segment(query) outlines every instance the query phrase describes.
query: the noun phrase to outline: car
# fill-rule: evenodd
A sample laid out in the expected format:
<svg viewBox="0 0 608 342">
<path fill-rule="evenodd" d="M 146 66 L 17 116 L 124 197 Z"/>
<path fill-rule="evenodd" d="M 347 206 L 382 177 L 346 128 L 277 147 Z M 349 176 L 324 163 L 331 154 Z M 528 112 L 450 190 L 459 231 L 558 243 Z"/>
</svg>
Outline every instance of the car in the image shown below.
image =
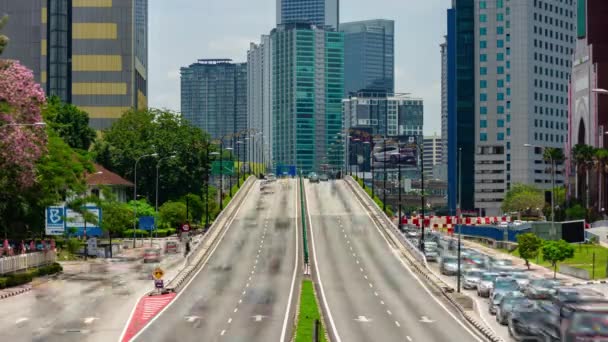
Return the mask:
<svg viewBox="0 0 608 342">
<path fill-rule="evenodd" d="M 496 293 L 503 293 L 508 292 L 519 291 L 519 287 L 515 279 L 509 276 L 502 276 L 500 275 L 494 280 L 492 288 L 490 291 L 490 296 L 492 296 Z"/>
<path fill-rule="evenodd" d="M 507 325 L 513 310 L 516 305 L 526 302 L 531 301 L 520 292 L 516 292 L 515 291 L 516 295 L 507 295 L 503 296 L 498 305 L 495 312 L 496 316 L 496 320 L 499 324 L 503 325 Z"/>
<path fill-rule="evenodd" d="M 560 339 L 565 342 L 582 341 L 608 341 L 608 303 L 604 302 L 582 302 L 567 305 L 560 310 L 560 326 L 561 328 Z"/>
<path fill-rule="evenodd" d="M 456 275 L 458 272 L 458 261 L 456 257 L 452 256 L 443 256 L 440 261 L 440 273 L 446 275 Z"/>
<path fill-rule="evenodd" d="M 530 282 L 531 280 L 529 275 L 525 273 L 519 272 L 511 272 L 510 276 L 515 279 L 520 289 L 520 290 L 525 288 Z"/>
<path fill-rule="evenodd" d="M 161 260 L 161 252 L 160 248 L 147 248 L 144 251 L 143 263 L 148 263 L 152 262 L 155 263 L 159 263 Z"/>
<path fill-rule="evenodd" d="M 319 176 L 319 180 L 322 181 L 328 181 L 329 179 L 328 175 L 325 173 L 321 173 Z"/>
<path fill-rule="evenodd" d="M 516 291 L 508 291 L 504 292 L 503 291 L 499 292 L 494 292 L 491 297 L 489 302 L 488 309 L 488 310 L 491 315 L 495 315 L 497 312 L 498 307 L 500 304 L 503 298 L 508 297 L 518 297 L 525 298 L 525 297 L 522 292 Z"/>
<path fill-rule="evenodd" d="M 430 247 L 425 246 L 425 249 L 424 254 L 427 261 L 437 262 L 439 256 L 437 250 L 433 248 L 428 248 Z"/>
<path fill-rule="evenodd" d="M 560 287 L 555 287 L 555 293 L 551 297 L 551 301 L 556 305 L 563 305 L 569 303 L 585 301 L 594 300 L 602 300 L 605 298 L 603 294 L 599 292 L 592 289 L 583 288 L 577 287 Z"/>
<path fill-rule="evenodd" d="M 478 283 L 477 290 L 477 295 L 480 297 L 489 297 L 491 289 L 492 289 L 494 284 L 494 280 L 499 276 L 498 273 L 492 272 L 485 272 L 487 273 L 482 274 L 481 278 Z"/>
<path fill-rule="evenodd" d="M 542 341 L 541 336 L 540 327 L 542 318 L 541 314 L 542 314 L 541 306 L 544 301 L 536 301 L 528 300 L 514 305 L 507 323 L 508 325 L 508 334 L 516 341 Z"/>
<path fill-rule="evenodd" d="M 463 288 L 466 289 L 476 289 L 481 278 L 484 272 L 482 269 L 472 269 L 465 271 L 463 274 Z"/>
<path fill-rule="evenodd" d="M 531 280 L 527 286 L 525 287 L 524 292 L 528 298 L 533 299 L 548 299 L 557 292 L 556 291 L 555 288 L 560 285 L 560 281 L 550 279 L 546 279 L 537 279 Z"/>
<path fill-rule="evenodd" d="M 310 174 L 309 172 L 308 178 L 311 184 L 312 183 L 319 183 L 320 181 L 319 177 L 315 172 L 311 172 Z"/>
<path fill-rule="evenodd" d="M 505 221 L 500 222 L 498 225 L 500 228 L 507 228 L 509 227 L 509 223 Z"/>
<path fill-rule="evenodd" d="M 275 181 L 276 179 L 276 178 L 275 174 L 271 173 L 269 173 L 268 175 L 267 173 L 266 179 L 271 182 Z"/>
<path fill-rule="evenodd" d="M 387 146 L 379 148 L 374 150 L 373 154 L 373 158 L 374 162 L 385 162 L 392 161 L 400 159 L 400 150 L 398 146 L 395 145 L 391 146 Z"/>
</svg>

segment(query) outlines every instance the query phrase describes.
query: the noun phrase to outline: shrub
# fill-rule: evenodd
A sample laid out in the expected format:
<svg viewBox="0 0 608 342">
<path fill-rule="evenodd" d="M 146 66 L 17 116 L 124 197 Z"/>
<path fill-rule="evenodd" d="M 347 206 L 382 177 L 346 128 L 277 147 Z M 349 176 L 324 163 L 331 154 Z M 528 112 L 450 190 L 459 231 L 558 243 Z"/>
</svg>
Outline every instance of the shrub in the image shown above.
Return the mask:
<svg viewBox="0 0 608 342">
<path fill-rule="evenodd" d="M 21 285 L 32 281 L 33 278 L 31 273 L 29 272 L 25 272 L 21 273 L 18 273 L 10 275 L 9 276 L 6 283 L 6 286 L 9 287 Z"/>
<path fill-rule="evenodd" d="M 145 230 L 144 230 L 139 229 L 135 230 L 136 237 L 149 237 L 149 232 Z M 122 236 L 126 238 L 132 237 L 134 236 L 134 232 L 133 229 L 128 229 L 123 231 Z"/>
<path fill-rule="evenodd" d="M 72 254 L 76 254 L 81 246 L 81 242 L 77 239 L 75 238 L 71 238 L 67 240 L 66 247 L 68 251 Z"/>
<path fill-rule="evenodd" d="M 0 277 L 0 289 L 6 288 L 7 286 L 7 284 L 8 278 L 4 277 Z"/>
</svg>

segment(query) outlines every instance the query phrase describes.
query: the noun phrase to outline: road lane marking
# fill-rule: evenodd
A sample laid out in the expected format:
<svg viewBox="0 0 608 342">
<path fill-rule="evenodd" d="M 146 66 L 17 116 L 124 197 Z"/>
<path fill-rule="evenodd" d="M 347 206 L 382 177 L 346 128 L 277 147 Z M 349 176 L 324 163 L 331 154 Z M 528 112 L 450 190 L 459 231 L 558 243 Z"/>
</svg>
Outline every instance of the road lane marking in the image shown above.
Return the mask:
<svg viewBox="0 0 608 342">
<path fill-rule="evenodd" d="M 242 303 L 242 299 L 239 299 L 238 303 L 241 304 Z"/>
<path fill-rule="evenodd" d="M 378 296 L 380 295 L 376 292 L 374 292 L 375 297 L 376 296 Z"/>
<path fill-rule="evenodd" d="M 235 314 L 238 310 L 238 308 L 235 308 L 234 311 Z"/>
<path fill-rule="evenodd" d="M 244 291 L 243 290 L 242 295 L 245 295 L 246 293 L 246 291 Z"/>
<path fill-rule="evenodd" d="M 392 312 L 389 310 L 386 311 L 388 315 L 392 315 Z"/>
<path fill-rule="evenodd" d="M 322 301 L 326 309 L 328 318 L 329 320 L 329 324 L 334 334 L 335 342 L 340 342 L 342 341 L 338 333 L 328 302 L 326 298 L 322 281 L 320 274 L 319 265 L 317 260 L 315 243 L 314 240 L 314 230 L 312 225 L 312 221 L 309 210 L 307 210 L 307 214 L 311 231 L 311 243 L 313 255 L 314 264 L 316 265 L 317 271 L 316 273 L 318 281 L 321 294 Z M 307 191 L 304 191 L 306 203 L 311 203 L 308 199 L 308 195 Z"/>
<path fill-rule="evenodd" d="M 411 342 L 412 340 L 413 339 L 409 336 L 406 336 L 407 340 Z"/>
<path fill-rule="evenodd" d="M 150 320 L 147 323 L 136 335 L 132 337 L 131 341 L 134 341 L 167 310 L 175 303 L 190 285 L 198 276 L 205 267 L 223 240 L 225 236 L 232 226 L 239 214 L 241 209 L 247 206 L 245 204 L 253 192 L 255 185 L 258 181 L 254 181 L 254 184 L 249 189 L 247 193 L 245 194 L 240 206 L 236 210 L 234 215 L 228 222 L 226 227 L 219 237 L 213 248 L 212 248 L 202 264 L 196 272 L 173 299 L 155 316 Z M 132 310 L 131 314 L 125 325 L 121 334 L 120 339 L 122 341 L 132 319 L 133 315 L 137 309 L 137 305 L 135 305 Z"/>
<path fill-rule="evenodd" d="M 459 319 L 435 296 L 405 262 L 401 257 L 393 253 L 395 257 L 401 264 L 412 276 L 434 301 L 450 316 L 467 332 L 477 341 L 482 342 L 482 340 L 474 333 Z M 352 196 L 355 200 L 363 209 L 366 214 L 369 218 L 376 230 L 384 240 L 389 247 L 389 248 L 393 248 L 385 235 L 383 234 L 381 229 L 378 225 L 374 220 L 369 212 L 369 208 L 365 206 L 357 196 Z M 348 188 L 350 192 L 354 194 L 355 190 Z"/>
<path fill-rule="evenodd" d="M 364 277 L 367 281 L 368 278 L 367 275 L 364 275 Z"/>
<path fill-rule="evenodd" d="M 27 318 L 24 317 L 17 319 L 15 323 L 15 324 L 19 324 L 21 323 L 30 320 Z"/>
<path fill-rule="evenodd" d="M 223 336 L 226 332 L 226 330 L 222 330 L 220 335 Z"/>
<path fill-rule="evenodd" d="M 227 322 L 229 325 L 232 321 L 232 318 L 229 318 Z"/>
<path fill-rule="evenodd" d="M 364 271 L 361 267 L 360 270 L 360 272 L 363 272 Z"/>
<path fill-rule="evenodd" d="M 381 302 L 380 300 L 381 305 L 385 305 L 385 302 L 381 300 Z"/>
<path fill-rule="evenodd" d="M 400 327 L 400 323 L 397 321 L 395 321 L 395 325 L 398 327 Z"/>
<path fill-rule="evenodd" d="M 369 283 L 369 287 L 372 288 L 373 288 L 373 284 L 371 283 Z"/>
</svg>

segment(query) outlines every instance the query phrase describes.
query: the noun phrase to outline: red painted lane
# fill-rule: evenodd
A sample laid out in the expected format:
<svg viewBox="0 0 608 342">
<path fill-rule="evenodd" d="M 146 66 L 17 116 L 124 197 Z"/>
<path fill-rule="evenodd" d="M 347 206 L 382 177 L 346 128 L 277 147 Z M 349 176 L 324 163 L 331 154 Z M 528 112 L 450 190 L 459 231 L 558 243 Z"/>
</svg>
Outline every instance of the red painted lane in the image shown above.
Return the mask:
<svg viewBox="0 0 608 342">
<path fill-rule="evenodd" d="M 122 338 L 122 342 L 128 342 L 152 319 L 175 298 L 176 294 L 174 293 L 169 293 L 169 294 L 157 296 L 145 296 L 140 299 L 130 319 L 126 330 Z"/>
</svg>

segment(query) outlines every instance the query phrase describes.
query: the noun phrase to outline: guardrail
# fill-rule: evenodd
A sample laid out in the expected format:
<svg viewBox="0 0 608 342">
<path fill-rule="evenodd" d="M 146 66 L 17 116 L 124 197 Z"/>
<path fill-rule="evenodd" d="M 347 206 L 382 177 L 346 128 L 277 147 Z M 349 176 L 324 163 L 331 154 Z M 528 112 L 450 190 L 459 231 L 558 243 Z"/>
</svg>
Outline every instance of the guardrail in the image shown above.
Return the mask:
<svg viewBox="0 0 608 342">
<path fill-rule="evenodd" d="M 0 258 L 0 275 L 15 272 L 29 268 L 54 263 L 56 260 L 56 253 L 53 251 L 47 251 L 45 252 L 38 252 L 19 255 L 8 257 L 4 257 Z"/>
<path fill-rule="evenodd" d="M 345 177 L 346 182 L 351 188 L 358 199 L 367 207 L 370 214 L 381 226 L 389 228 L 405 248 L 407 248 L 411 255 L 415 257 L 419 262 L 423 264 L 425 268 L 428 268 L 426 258 L 423 253 L 419 250 L 418 246 L 416 246 L 401 233 L 398 228 L 382 211 L 378 204 L 374 201 L 366 194 L 360 194 L 364 190 L 350 177 Z"/>
</svg>

